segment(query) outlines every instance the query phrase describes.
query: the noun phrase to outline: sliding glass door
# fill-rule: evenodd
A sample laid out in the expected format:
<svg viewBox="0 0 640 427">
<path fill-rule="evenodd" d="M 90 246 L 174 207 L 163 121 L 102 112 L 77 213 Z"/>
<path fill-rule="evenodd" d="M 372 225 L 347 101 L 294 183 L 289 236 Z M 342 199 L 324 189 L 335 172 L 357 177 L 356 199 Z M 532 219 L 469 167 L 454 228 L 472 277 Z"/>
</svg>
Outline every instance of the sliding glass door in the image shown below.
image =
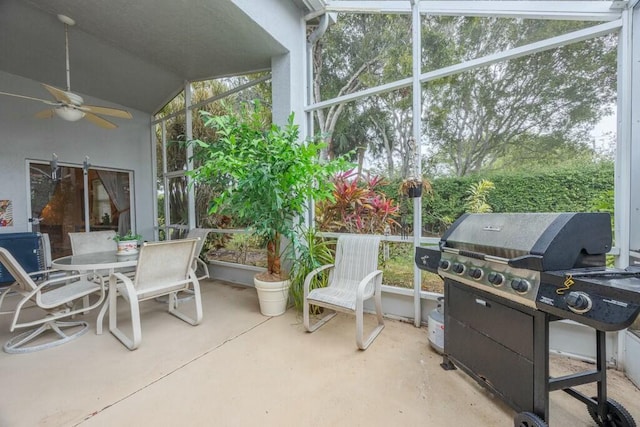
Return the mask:
<svg viewBox="0 0 640 427">
<path fill-rule="evenodd" d="M 32 161 L 29 166 L 31 217 L 32 230 L 49 234 L 53 258 L 69 255 L 71 251 L 68 235 L 69 232 L 104 230 L 113 230 L 119 233 L 125 233 L 132 228 L 130 209 L 132 201 L 132 172 L 120 171 Z"/>
</svg>

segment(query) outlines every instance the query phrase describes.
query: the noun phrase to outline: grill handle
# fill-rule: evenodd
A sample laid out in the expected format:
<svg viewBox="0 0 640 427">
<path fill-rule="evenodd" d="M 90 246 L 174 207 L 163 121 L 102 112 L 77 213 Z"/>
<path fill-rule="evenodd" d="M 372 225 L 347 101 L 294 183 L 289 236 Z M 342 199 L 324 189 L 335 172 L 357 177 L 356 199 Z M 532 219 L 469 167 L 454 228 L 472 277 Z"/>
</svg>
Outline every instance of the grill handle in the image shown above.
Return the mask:
<svg viewBox="0 0 640 427">
<path fill-rule="evenodd" d="M 443 247 L 440 249 L 444 252 L 468 257 L 477 259 L 482 260 L 490 261 L 503 264 L 509 264 L 510 260 L 505 258 L 489 255 L 482 253 L 467 250 L 459 249 L 448 247 Z"/>
<path fill-rule="evenodd" d="M 490 261 L 507 265 L 516 268 L 531 269 L 529 270 L 542 271 L 543 269 L 543 256 L 530 254 L 510 259 L 486 254 L 462 249 L 458 249 L 445 246 L 441 248 L 443 252 L 452 253 L 476 259 Z"/>
<path fill-rule="evenodd" d="M 540 271 L 544 271 L 543 260 L 543 256 L 539 255 L 528 254 L 526 255 L 510 259 L 508 263 L 511 267 L 518 268 Z"/>
</svg>

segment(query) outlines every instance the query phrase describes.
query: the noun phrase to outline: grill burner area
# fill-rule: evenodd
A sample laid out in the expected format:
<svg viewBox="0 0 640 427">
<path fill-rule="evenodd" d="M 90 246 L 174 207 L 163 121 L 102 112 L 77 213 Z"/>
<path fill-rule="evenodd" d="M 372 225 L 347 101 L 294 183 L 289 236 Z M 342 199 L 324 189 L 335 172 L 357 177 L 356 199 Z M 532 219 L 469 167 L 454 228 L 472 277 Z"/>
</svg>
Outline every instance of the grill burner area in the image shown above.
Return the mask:
<svg viewBox="0 0 640 427">
<path fill-rule="evenodd" d="M 514 422 L 517 427 L 545 426 L 549 411 L 548 392 L 562 389 L 587 405 L 587 409 L 599 426 L 636 426 L 635 421 L 625 409 L 606 395 L 606 331 L 616 331 L 629 327 L 640 311 L 640 270 L 618 270 L 605 268 L 605 255 L 611 248 L 611 221 L 608 213 L 523 213 L 519 214 L 464 214 L 442 236 L 438 250 L 421 247 L 416 248 L 415 262 L 419 268 L 438 273 L 445 280 L 445 329 L 443 367 L 448 370 L 458 367 L 500 397 L 518 412 Z M 549 322 L 570 319 L 594 328 L 596 332 L 597 370 L 559 378 L 549 378 Z M 597 397 L 588 397 L 573 389 L 575 385 L 597 382 Z"/>
</svg>

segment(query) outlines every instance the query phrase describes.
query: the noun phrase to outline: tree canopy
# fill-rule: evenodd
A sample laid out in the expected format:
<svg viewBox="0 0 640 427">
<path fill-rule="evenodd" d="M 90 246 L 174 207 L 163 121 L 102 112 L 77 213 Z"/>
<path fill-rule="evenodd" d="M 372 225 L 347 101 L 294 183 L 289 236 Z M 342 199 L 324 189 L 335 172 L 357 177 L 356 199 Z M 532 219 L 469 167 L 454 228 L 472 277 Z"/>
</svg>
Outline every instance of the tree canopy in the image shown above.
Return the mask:
<svg viewBox="0 0 640 427">
<path fill-rule="evenodd" d="M 601 116 L 609 113 L 616 96 L 616 35 L 608 35 L 476 69 L 423 84 L 423 169 L 435 173 L 446 173 L 461 176 L 513 162 L 559 162 L 559 153 L 575 159 L 577 153 L 591 157 L 590 132 Z M 314 89 L 317 100 L 324 100 L 407 77 L 411 74 L 411 25 L 408 15 L 340 15 L 339 19 L 314 46 Z M 353 150 L 359 154 L 359 163 L 366 163 L 378 173 L 391 177 L 406 177 L 411 173 L 408 159 L 411 155 L 412 97 L 411 88 L 403 88 L 346 104 L 337 105 L 317 113 L 316 122 L 328 143 L 329 156 Z M 458 17 L 427 17 L 422 18 L 422 72 L 438 69 L 593 25 L 585 22 Z"/>
</svg>

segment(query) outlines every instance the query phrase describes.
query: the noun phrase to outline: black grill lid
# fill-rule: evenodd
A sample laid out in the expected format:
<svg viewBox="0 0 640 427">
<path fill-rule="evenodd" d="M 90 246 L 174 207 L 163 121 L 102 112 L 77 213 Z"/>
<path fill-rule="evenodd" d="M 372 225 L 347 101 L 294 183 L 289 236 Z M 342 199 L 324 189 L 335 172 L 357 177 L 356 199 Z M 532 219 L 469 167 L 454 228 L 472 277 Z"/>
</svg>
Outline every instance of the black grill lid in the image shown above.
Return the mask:
<svg viewBox="0 0 640 427">
<path fill-rule="evenodd" d="M 492 213 L 488 214 L 464 214 L 448 229 L 441 239 L 441 248 L 452 248 L 480 259 L 486 255 L 506 259 L 512 267 L 525 268 L 541 271 L 556 270 L 601 265 L 605 264 L 605 254 L 612 248 L 611 221 L 609 213 Z"/>
</svg>

